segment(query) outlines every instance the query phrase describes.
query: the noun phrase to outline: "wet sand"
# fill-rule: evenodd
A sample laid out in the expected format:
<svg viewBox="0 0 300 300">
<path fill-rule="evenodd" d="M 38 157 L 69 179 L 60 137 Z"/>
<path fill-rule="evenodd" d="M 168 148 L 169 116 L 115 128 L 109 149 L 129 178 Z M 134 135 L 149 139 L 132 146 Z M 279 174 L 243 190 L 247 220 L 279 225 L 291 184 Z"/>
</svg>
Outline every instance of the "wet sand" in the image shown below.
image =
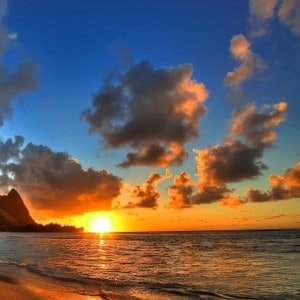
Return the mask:
<svg viewBox="0 0 300 300">
<path fill-rule="evenodd" d="M 79 295 L 70 291 L 63 286 L 55 282 L 44 280 L 36 276 L 24 277 L 24 273 L 22 271 L 22 277 L 16 277 L 0 274 L 0 299 L 11 300 L 47 300 L 51 299 L 56 300 L 68 299 L 81 300 L 90 300 L 103 299 L 98 296 L 91 296 Z"/>
<path fill-rule="evenodd" d="M 0 275 L 0 299 L 5 299 L 9 300 L 9 299 L 13 300 L 13 299 L 17 300 L 21 299 L 28 300 L 39 300 L 44 299 L 39 296 L 31 292 L 24 287 L 18 284 L 17 280 L 11 277 L 4 275 Z"/>
</svg>

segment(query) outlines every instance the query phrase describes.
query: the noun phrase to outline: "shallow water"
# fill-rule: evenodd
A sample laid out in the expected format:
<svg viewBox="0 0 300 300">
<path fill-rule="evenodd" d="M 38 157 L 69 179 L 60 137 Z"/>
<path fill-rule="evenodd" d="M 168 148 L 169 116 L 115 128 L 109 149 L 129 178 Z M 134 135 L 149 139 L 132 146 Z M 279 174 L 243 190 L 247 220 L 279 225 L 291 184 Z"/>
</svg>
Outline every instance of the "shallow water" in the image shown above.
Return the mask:
<svg viewBox="0 0 300 300">
<path fill-rule="evenodd" d="M 137 233 L 92 234 L 36 233 L 0 233 L 0 270 L 28 271 L 59 282 L 69 289 L 81 295 L 100 296 L 105 299 L 300 299 L 300 230 L 289 230 L 287 231 L 227 231 L 193 232 Z"/>
</svg>

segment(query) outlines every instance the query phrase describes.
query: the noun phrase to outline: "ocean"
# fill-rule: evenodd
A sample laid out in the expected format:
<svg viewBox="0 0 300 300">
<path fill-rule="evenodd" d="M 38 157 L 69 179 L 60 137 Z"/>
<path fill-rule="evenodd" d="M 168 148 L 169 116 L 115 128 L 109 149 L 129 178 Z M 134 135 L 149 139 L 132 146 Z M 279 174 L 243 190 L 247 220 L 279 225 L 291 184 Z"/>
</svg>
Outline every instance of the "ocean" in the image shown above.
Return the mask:
<svg viewBox="0 0 300 300">
<path fill-rule="evenodd" d="M 272 231 L 221 231 L 134 233 L 118 233 L 100 234 L 78 233 L 0 233 L 0 273 L 16 276 L 20 274 L 31 274 L 55 282 L 74 293 L 91 297 L 90 299 L 205 299 L 300 299 L 300 230 L 277 230 Z"/>
</svg>

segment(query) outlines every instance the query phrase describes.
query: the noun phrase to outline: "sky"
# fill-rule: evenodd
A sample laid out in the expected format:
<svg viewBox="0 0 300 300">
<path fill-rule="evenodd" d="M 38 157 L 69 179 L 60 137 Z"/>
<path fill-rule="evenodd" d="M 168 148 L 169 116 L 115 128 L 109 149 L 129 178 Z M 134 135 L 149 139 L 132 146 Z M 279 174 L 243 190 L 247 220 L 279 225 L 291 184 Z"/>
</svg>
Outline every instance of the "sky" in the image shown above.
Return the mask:
<svg viewBox="0 0 300 300">
<path fill-rule="evenodd" d="M 0 192 L 5 195 L 12 187 L 18 190 L 35 220 L 44 223 L 51 221 L 88 228 L 93 220 L 101 216 L 110 217 L 114 231 L 199 230 L 232 229 L 300 228 L 300 119 L 299 91 L 300 81 L 300 2 L 296 0 L 159 1 L 33 0 L 0 0 Z"/>
</svg>

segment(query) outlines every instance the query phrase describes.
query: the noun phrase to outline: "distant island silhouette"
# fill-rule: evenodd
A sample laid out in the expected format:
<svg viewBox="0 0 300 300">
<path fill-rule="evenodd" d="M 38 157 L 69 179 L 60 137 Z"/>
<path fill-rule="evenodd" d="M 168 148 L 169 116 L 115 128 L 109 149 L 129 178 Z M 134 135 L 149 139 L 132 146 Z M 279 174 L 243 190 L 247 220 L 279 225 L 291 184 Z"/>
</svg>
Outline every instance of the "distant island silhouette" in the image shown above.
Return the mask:
<svg viewBox="0 0 300 300">
<path fill-rule="evenodd" d="M 14 188 L 6 195 L 0 195 L 0 231 L 27 232 L 83 232 L 83 228 L 79 228 L 72 226 L 63 226 L 59 224 L 52 223 L 44 225 L 36 223 L 34 219 L 30 215 L 30 214 L 21 197 L 18 192 Z"/>
</svg>

